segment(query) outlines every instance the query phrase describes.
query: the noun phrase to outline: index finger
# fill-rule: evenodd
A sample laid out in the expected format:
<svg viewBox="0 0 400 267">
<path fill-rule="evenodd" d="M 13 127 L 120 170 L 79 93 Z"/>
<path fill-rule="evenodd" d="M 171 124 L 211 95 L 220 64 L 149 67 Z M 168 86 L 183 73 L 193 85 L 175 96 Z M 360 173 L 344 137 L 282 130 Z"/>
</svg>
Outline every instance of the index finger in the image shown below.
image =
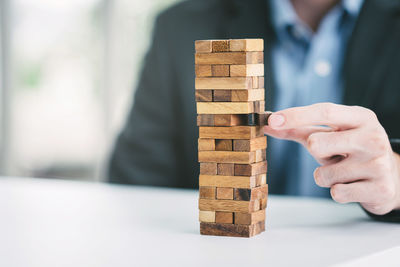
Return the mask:
<svg viewBox="0 0 400 267">
<path fill-rule="evenodd" d="M 376 115 L 371 110 L 358 106 L 349 106 L 330 103 L 319 103 L 307 106 L 290 108 L 273 113 L 268 120 L 268 125 L 274 129 L 291 129 L 308 126 L 319 126 L 323 125 L 339 130 L 356 128 L 371 120 L 376 119 Z"/>
</svg>

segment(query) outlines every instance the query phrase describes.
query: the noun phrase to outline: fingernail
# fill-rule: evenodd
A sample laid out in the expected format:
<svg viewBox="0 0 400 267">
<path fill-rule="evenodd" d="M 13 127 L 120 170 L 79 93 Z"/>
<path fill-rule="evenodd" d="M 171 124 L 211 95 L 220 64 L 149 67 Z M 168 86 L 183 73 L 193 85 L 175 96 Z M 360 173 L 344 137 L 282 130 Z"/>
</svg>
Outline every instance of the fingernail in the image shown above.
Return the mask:
<svg viewBox="0 0 400 267">
<path fill-rule="evenodd" d="M 274 127 L 279 127 L 284 125 L 285 121 L 285 117 L 282 115 L 276 114 L 272 114 L 269 119 L 269 126 Z"/>
</svg>

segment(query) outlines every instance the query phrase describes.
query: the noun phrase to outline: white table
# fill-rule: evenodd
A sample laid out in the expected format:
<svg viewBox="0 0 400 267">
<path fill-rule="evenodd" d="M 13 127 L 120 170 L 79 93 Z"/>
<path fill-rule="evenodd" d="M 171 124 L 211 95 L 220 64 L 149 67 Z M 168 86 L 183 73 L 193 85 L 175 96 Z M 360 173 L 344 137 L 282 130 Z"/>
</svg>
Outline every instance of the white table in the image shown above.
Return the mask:
<svg viewBox="0 0 400 267">
<path fill-rule="evenodd" d="M 267 231 L 250 239 L 242 238 L 203 236 L 199 235 L 199 225 L 197 221 L 197 191 L 110 185 L 93 183 L 14 178 L 0 178 L 0 266 L 119 266 L 254 266 L 328 266 L 341 263 L 400 245 L 400 224 L 379 223 L 370 220 L 357 205 L 338 205 L 329 200 L 270 196 L 267 209 Z"/>
</svg>

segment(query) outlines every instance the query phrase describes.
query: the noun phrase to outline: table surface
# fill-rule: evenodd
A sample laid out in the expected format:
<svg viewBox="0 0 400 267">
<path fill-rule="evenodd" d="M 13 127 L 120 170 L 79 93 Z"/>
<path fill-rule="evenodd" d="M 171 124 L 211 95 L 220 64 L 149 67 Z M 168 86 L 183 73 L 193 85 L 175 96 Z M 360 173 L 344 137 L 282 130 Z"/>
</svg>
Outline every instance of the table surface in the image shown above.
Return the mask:
<svg viewBox="0 0 400 267">
<path fill-rule="evenodd" d="M 197 202 L 198 192 L 194 190 L 185 190 L 113 185 L 94 183 L 22 178 L 0 178 L 0 266 L 168 266 L 238 266 L 266 265 L 271 266 L 329 266 L 343 263 L 400 245 L 400 225 L 375 222 L 369 219 L 357 205 L 342 205 L 323 199 L 270 196 L 267 209 L 266 232 L 252 238 L 243 238 L 200 236 L 199 230 Z"/>
</svg>

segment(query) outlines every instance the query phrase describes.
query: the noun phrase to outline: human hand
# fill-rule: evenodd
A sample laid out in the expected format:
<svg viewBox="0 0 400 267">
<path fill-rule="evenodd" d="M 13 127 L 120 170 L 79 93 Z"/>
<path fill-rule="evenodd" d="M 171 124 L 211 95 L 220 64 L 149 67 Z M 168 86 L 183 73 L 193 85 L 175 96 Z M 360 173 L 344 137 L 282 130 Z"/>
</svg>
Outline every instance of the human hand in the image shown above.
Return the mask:
<svg viewBox="0 0 400 267">
<path fill-rule="evenodd" d="M 308 106 L 291 108 L 273 113 L 268 120 L 268 126 L 265 126 L 265 133 L 273 137 L 296 141 L 304 145 L 310 153 L 321 165 L 314 172 L 314 179 L 318 186 L 330 188 L 332 198 L 339 203 L 358 202 L 369 212 L 379 215 L 385 214 L 395 209 L 400 209 L 400 156 L 392 150 L 388 137 L 373 111 L 359 106 L 348 106 L 329 103 L 320 103 Z"/>
</svg>

